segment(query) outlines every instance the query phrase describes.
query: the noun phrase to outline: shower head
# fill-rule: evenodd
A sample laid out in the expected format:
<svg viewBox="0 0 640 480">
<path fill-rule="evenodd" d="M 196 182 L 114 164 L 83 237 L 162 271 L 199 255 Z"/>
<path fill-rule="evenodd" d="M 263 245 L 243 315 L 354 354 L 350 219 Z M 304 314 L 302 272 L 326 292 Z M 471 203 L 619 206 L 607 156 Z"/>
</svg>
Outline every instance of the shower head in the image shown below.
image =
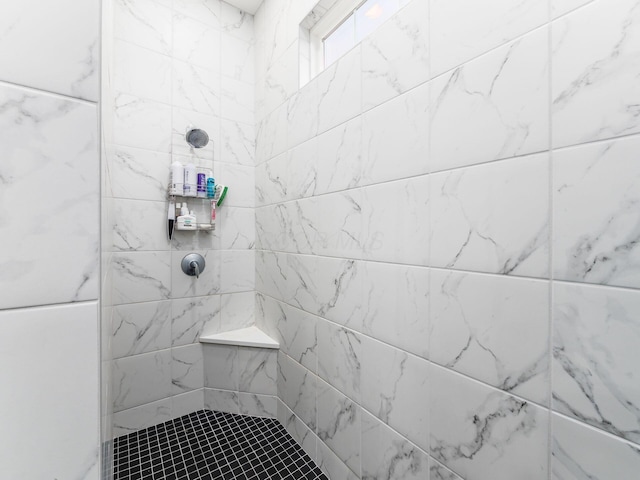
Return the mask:
<svg viewBox="0 0 640 480">
<path fill-rule="evenodd" d="M 195 128 L 190 128 L 187 132 L 185 137 L 188 144 L 195 148 L 202 148 L 206 146 L 209 142 L 209 136 L 204 130 Z"/>
</svg>

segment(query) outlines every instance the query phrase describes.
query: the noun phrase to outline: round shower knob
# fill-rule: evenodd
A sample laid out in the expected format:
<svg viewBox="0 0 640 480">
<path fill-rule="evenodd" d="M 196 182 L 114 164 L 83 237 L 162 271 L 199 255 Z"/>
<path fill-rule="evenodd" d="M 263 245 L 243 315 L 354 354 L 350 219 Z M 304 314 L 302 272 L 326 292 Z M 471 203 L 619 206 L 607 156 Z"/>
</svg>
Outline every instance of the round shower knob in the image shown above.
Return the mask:
<svg viewBox="0 0 640 480">
<path fill-rule="evenodd" d="M 181 266 L 182 270 L 186 275 L 199 277 L 200 274 L 204 271 L 205 267 L 205 260 L 203 256 L 197 253 L 192 253 L 187 255 L 182 259 Z"/>
</svg>

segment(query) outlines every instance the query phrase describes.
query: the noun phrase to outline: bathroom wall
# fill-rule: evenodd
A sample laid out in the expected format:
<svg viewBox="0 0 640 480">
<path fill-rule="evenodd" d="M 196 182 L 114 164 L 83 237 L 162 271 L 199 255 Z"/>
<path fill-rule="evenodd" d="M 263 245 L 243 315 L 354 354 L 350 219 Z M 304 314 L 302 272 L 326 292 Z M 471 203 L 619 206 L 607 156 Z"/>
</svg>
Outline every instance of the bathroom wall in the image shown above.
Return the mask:
<svg viewBox="0 0 640 480">
<path fill-rule="evenodd" d="M 255 142 L 253 17 L 221 1 L 112 0 L 112 35 L 105 37 L 113 54 L 108 57 L 111 86 L 105 115 L 111 124 L 105 175 L 104 201 L 110 222 L 110 273 L 111 327 L 113 406 L 113 436 L 119 436 L 205 407 L 202 346 L 197 341 L 202 332 L 214 333 L 253 324 L 255 255 L 254 188 L 254 147 Z M 218 210 L 216 232 L 176 232 L 171 243 L 167 237 L 167 189 L 170 163 L 176 160 L 213 169 L 217 182 L 231 186 L 223 207 Z M 180 268 L 181 259 L 189 252 L 200 252 L 206 259 L 206 269 L 198 280 L 185 275 Z M 183 139 L 189 124 L 208 131 L 211 141 L 206 148 L 194 152 Z M 207 201 L 192 200 L 189 205 L 201 216 L 208 214 Z"/>
<path fill-rule="evenodd" d="M 3 2 L 0 8 L 0 232 L 2 238 L 0 256 L 0 402 L 0 479 L 66 478 L 100 479 L 100 356 L 98 310 L 99 260 L 99 189 L 98 110 L 100 1 L 66 0 L 55 2 L 27 0 L 19 2 Z"/>
<path fill-rule="evenodd" d="M 343 58 L 299 89 L 299 25 L 316 1 L 267 0 L 255 15 L 257 72 L 256 223 L 257 323 L 282 343 L 278 361 L 278 417 L 333 480 L 363 478 L 498 480 L 502 479 L 635 478 L 640 467 L 639 323 L 638 228 L 640 121 L 640 0 L 569 0 L 534 1 L 414 0 Z"/>
</svg>

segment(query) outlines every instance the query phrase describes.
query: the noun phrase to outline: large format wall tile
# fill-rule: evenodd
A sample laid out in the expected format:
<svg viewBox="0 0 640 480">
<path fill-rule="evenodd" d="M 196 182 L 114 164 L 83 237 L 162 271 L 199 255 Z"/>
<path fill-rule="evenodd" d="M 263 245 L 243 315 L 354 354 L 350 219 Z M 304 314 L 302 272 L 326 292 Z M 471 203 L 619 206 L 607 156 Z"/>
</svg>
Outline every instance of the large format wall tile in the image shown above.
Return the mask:
<svg viewBox="0 0 640 480">
<path fill-rule="evenodd" d="M 120 252 L 113 255 L 112 267 L 113 277 L 112 283 L 113 287 L 113 304 L 119 304 L 168 299 L 170 295 L 171 275 L 171 252 Z"/>
<path fill-rule="evenodd" d="M 428 0 L 413 0 L 403 9 L 364 40 L 362 44 L 362 82 L 363 110 L 367 110 L 424 82 L 429 79 L 429 56 L 428 31 L 423 26 L 428 18 Z"/>
<path fill-rule="evenodd" d="M 640 292 L 602 287 L 558 283 L 554 287 L 553 385 L 553 406 L 556 410 L 635 442 L 640 442 L 640 364 L 637 346 L 640 342 Z"/>
<path fill-rule="evenodd" d="M 549 145 L 548 68 L 548 29 L 537 30 L 513 42 L 470 62 L 431 82 L 431 107 L 430 160 L 431 172 L 548 150 Z"/>
<path fill-rule="evenodd" d="M 553 161 L 554 229 L 554 275 L 557 279 L 640 288 L 640 253 L 637 214 L 637 204 L 640 199 L 640 166 L 637 160 L 640 141 L 636 136 L 616 141 L 583 146 L 555 152 Z"/>
<path fill-rule="evenodd" d="M 476 274 L 433 269 L 431 273 L 431 307 L 429 341 L 429 359 L 436 363 L 541 404 L 548 404 L 549 385 L 549 283 L 542 281 Z"/>
<path fill-rule="evenodd" d="M 548 274 L 549 222 L 549 207 L 548 154 L 540 154 L 437 174 L 431 176 L 431 262 L 432 266 L 505 274 L 544 277 Z"/>
<path fill-rule="evenodd" d="M 172 16 L 171 9 L 153 0 L 115 0 L 114 5 L 114 33 L 116 38 L 122 39 L 154 51 L 165 54 L 170 54 L 172 49 L 172 33 L 171 26 Z"/>
<path fill-rule="evenodd" d="M 361 437 L 362 453 L 362 477 L 368 479 L 411 480 L 426 480 L 428 476 L 429 460 L 427 454 L 397 434 L 391 429 L 372 416 L 363 411 L 362 416 L 362 433 Z"/>
<path fill-rule="evenodd" d="M 548 412 L 539 407 L 439 367 L 431 367 L 430 430 L 430 452 L 433 457 L 468 480 L 509 480 L 517 478 L 523 480 L 536 480 L 547 477 Z"/>
<path fill-rule="evenodd" d="M 430 20 L 431 34 L 430 41 L 432 74 L 436 75 L 463 63 L 491 49 L 503 44 L 541 25 L 548 21 L 548 4 L 537 0 L 526 0 L 515 3 L 510 0 L 492 0 L 481 2 L 473 0 L 432 0 L 430 6 Z"/>
<path fill-rule="evenodd" d="M 551 17 L 554 19 L 571 11 L 589 3 L 595 0 L 551 0 Z"/>
<path fill-rule="evenodd" d="M 321 378 L 358 403 L 361 401 L 361 375 L 362 353 L 362 337 L 357 333 L 324 320 L 319 320 L 317 325 L 318 345 L 318 374 Z"/>
<path fill-rule="evenodd" d="M 0 177 L 2 184 L 0 191 L 0 230 L 3 246 L 0 256 L 0 308 L 7 308 L 79 301 L 98 298 L 99 209 L 98 202 L 99 183 L 98 174 L 99 168 L 95 106 L 19 88 L 0 86 L 0 157 Z"/>
<path fill-rule="evenodd" d="M 554 22 L 552 29 L 552 99 L 553 141 L 555 147 L 577 144 L 594 140 L 610 138 L 640 132 L 640 116 L 637 111 L 640 100 L 640 87 L 637 77 L 640 66 L 640 3 L 636 0 L 619 0 L 614 4 L 604 1 L 597 1 Z M 597 25 L 598 34 L 594 36 L 594 25 Z"/>
<path fill-rule="evenodd" d="M 630 479 L 636 478 L 640 467 L 640 448 L 624 441 L 556 414 L 552 415 L 552 446 L 551 479 L 556 480 L 586 480 Z"/>
<path fill-rule="evenodd" d="M 429 449 L 428 422 L 426 405 L 429 398 L 429 365 L 427 361 L 369 338 L 363 336 L 360 360 L 361 366 L 362 404 L 368 411 L 413 442 L 425 451 Z"/>
<path fill-rule="evenodd" d="M 113 358 L 117 358 L 169 348 L 171 344 L 171 301 L 161 301 L 121 305 L 113 307 L 112 331 L 111 346 Z"/>
<path fill-rule="evenodd" d="M 167 56 L 126 41 L 116 40 L 114 44 L 113 63 L 113 88 L 117 91 L 164 103 L 171 103 L 171 59 Z"/>
<path fill-rule="evenodd" d="M 316 376 L 281 352 L 278 352 L 278 368 L 277 389 L 279 398 L 310 428 L 315 430 L 317 422 L 317 384 L 319 381 Z"/>
<path fill-rule="evenodd" d="M 99 50 L 100 2 L 96 0 L 79 1 L 75 0 L 64 0 L 56 2 L 43 2 L 36 0 L 26 0 L 19 2 L 4 2 L 0 14 L 0 76 L 0 80 L 97 102 L 99 95 Z M 95 129 L 96 121 L 87 124 Z"/>
<path fill-rule="evenodd" d="M 28 309 L 14 309 L 0 312 L 0 380 L 4 386 L 0 414 L 3 433 L 0 437 L 1 456 L 0 477 L 18 479 L 53 478 L 78 478 L 96 480 L 100 478 L 99 452 L 100 444 L 98 421 L 100 413 L 99 396 L 99 354 L 96 350 L 99 340 L 98 309 L 95 302 L 81 304 Z M 33 457 L 33 451 L 38 451 L 37 462 Z"/>
</svg>

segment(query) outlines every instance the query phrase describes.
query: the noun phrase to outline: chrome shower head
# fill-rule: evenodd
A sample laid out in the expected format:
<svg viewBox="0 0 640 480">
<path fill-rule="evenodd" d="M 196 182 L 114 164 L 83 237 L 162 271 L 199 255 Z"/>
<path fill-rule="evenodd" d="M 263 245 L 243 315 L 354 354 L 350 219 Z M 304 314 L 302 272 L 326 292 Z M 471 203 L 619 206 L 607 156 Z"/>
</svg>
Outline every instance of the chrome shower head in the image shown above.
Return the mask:
<svg viewBox="0 0 640 480">
<path fill-rule="evenodd" d="M 192 128 L 187 131 L 185 138 L 188 144 L 195 148 L 202 148 L 206 146 L 209 142 L 209 136 L 203 129 Z"/>
</svg>

